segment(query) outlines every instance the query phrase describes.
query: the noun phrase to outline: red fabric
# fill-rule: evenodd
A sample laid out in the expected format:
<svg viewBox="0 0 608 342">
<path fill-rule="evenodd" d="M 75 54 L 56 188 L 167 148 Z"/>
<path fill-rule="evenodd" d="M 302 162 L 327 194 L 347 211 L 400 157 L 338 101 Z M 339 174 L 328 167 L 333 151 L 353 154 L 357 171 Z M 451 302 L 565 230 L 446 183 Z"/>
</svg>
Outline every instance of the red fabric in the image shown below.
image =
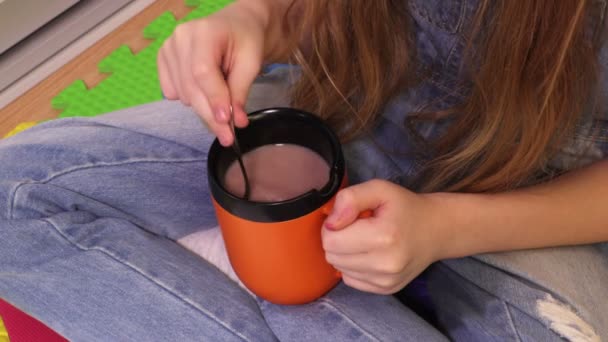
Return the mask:
<svg viewBox="0 0 608 342">
<path fill-rule="evenodd" d="M 37 320 L 19 310 L 1 299 L 0 300 L 0 316 L 2 319 L 8 333 L 9 338 L 11 342 L 32 342 L 36 341 L 53 342 L 64 342 L 68 341 Z"/>
</svg>

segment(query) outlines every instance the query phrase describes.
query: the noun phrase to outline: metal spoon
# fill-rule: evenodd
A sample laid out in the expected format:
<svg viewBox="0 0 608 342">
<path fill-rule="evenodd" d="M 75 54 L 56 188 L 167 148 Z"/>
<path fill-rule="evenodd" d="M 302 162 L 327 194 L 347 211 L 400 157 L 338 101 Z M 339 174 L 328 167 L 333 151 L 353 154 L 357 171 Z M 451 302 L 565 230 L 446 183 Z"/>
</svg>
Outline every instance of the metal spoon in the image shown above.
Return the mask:
<svg viewBox="0 0 608 342">
<path fill-rule="evenodd" d="M 248 200 L 250 196 L 250 185 L 249 180 L 242 158 L 242 152 L 239 145 L 235 129 L 234 116 L 233 109 L 230 105 L 230 124 L 232 132 L 234 138 L 233 142 L 232 147 L 237 156 L 237 158 L 244 180 L 245 190 L 244 197 L 242 197 L 246 200 Z"/>
</svg>

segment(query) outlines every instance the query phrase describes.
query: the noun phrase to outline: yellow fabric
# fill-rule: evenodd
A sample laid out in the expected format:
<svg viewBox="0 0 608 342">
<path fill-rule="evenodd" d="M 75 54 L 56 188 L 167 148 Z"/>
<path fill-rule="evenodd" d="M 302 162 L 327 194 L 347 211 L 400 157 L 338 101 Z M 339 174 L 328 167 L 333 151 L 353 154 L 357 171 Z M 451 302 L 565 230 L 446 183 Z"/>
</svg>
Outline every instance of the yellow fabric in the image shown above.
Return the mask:
<svg viewBox="0 0 608 342">
<path fill-rule="evenodd" d="M 0 318 L 0 342 L 10 342 L 9 336 L 1 317 Z"/>
<path fill-rule="evenodd" d="M 36 125 L 38 123 L 34 122 L 25 122 L 20 124 L 16 127 L 3 138 L 7 138 L 12 136 Z M 5 342 L 1 340 L 0 340 L 0 342 Z"/>
</svg>

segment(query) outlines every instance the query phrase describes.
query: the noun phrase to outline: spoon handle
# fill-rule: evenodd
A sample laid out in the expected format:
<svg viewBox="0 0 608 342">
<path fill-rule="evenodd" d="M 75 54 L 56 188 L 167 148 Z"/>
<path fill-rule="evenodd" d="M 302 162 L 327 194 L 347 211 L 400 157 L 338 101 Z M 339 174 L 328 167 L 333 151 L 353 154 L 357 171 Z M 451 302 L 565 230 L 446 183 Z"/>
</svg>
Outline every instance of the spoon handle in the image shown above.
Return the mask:
<svg viewBox="0 0 608 342">
<path fill-rule="evenodd" d="M 237 156 L 237 158 L 244 180 L 245 190 L 244 199 L 248 201 L 250 194 L 250 185 L 249 180 L 243 161 L 242 156 L 242 152 L 237 138 L 234 121 L 234 115 L 233 110 L 231 105 L 230 107 L 230 124 L 232 132 L 234 138 L 232 147 Z"/>
</svg>

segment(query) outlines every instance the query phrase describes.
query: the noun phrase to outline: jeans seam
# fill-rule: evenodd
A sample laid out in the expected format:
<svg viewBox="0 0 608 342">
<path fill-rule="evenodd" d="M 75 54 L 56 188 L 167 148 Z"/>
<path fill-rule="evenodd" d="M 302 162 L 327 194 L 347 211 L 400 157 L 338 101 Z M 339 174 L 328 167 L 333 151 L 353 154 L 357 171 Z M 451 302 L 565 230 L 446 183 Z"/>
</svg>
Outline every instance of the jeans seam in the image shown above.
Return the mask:
<svg viewBox="0 0 608 342">
<path fill-rule="evenodd" d="M 117 219 L 128 220 L 132 224 L 154 235 L 158 235 L 159 234 L 152 231 L 142 222 L 135 217 L 121 209 L 113 206 L 110 204 L 88 196 L 88 195 L 80 193 L 72 189 L 67 188 L 63 187 L 50 183 L 25 182 L 20 184 L 19 183 L 19 188 L 15 194 L 15 198 L 19 197 L 18 196 L 18 191 L 22 186 L 38 184 L 47 184 L 47 186 L 56 188 L 62 190 L 71 192 L 77 194 L 90 200 L 103 205 L 121 214 L 123 216 L 113 215 L 104 215 L 103 218 L 112 218 Z M 79 207 L 74 209 L 74 211 L 80 211 Z M 14 216 L 10 219 L 17 220 Z"/>
<path fill-rule="evenodd" d="M 382 341 L 377 337 L 370 332 L 359 325 L 354 321 L 347 316 L 332 300 L 323 297 L 319 299 L 319 303 L 324 304 L 324 306 L 334 310 L 336 312 L 346 321 L 361 331 L 365 335 L 369 338 L 375 341 Z"/>
<path fill-rule="evenodd" d="M 509 320 L 509 324 L 515 335 L 516 339 L 517 342 L 521 342 L 522 340 L 517 329 L 516 329 L 515 325 L 510 308 L 508 304 L 504 301 L 502 301 L 503 306 L 505 307 L 505 311 L 508 319 Z"/>
<path fill-rule="evenodd" d="M 145 132 L 139 131 L 136 129 L 129 127 L 125 127 L 101 121 L 95 120 L 95 118 L 79 117 L 72 117 L 55 120 L 51 122 L 65 121 L 78 124 L 71 126 L 66 126 L 69 128 L 93 128 L 91 127 L 102 128 L 115 129 L 119 130 L 124 131 L 142 136 L 160 140 L 188 148 L 194 151 L 202 153 L 206 153 L 206 151 L 197 149 L 198 148 L 185 144 L 181 143 L 177 141 Z M 37 125 L 31 130 L 48 128 L 48 127 Z M 51 129 L 56 127 L 52 126 Z"/>
<path fill-rule="evenodd" d="M 51 174 L 42 180 L 36 181 L 23 181 L 18 183 L 8 195 L 7 216 L 8 219 L 13 219 L 15 201 L 18 190 L 24 185 L 29 184 L 45 184 L 57 178 L 74 172 L 96 168 L 101 167 L 112 167 L 144 163 L 185 163 L 204 162 L 206 158 L 171 159 L 146 158 L 142 158 L 140 159 L 133 159 L 117 162 L 101 162 L 90 164 L 74 166 Z"/>
<path fill-rule="evenodd" d="M 13 211 L 14 203 L 18 189 L 24 184 L 27 182 L 19 182 L 9 193 L 7 199 L 7 212 L 6 216 L 8 220 L 12 220 L 13 218 Z"/>
<path fill-rule="evenodd" d="M 52 222 L 47 219 L 42 219 L 41 221 L 48 223 L 62 238 L 82 251 L 99 251 L 117 262 L 130 269 L 154 284 L 159 288 L 166 292 L 215 322 L 237 337 L 245 341 L 249 341 L 246 336 L 244 336 L 224 323 L 210 312 L 189 300 L 185 297 L 178 294 L 174 290 L 151 277 L 134 265 L 124 260 L 122 260 L 110 251 L 104 248 L 96 246 L 97 247 L 86 247 L 78 243 L 73 241 L 65 234 Z"/>
<path fill-rule="evenodd" d="M 169 159 L 147 158 L 142 158 L 140 159 L 131 159 L 123 161 L 117 162 L 102 162 L 91 164 L 85 165 L 81 165 L 74 167 L 69 168 L 56 173 L 51 175 L 43 180 L 39 181 L 39 183 L 47 183 L 57 178 L 74 172 L 100 167 L 110 167 L 144 163 L 190 163 L 197 162 L 206 161 L 206 158 L 198 158 L 176 159 Z"/>
</svg>

